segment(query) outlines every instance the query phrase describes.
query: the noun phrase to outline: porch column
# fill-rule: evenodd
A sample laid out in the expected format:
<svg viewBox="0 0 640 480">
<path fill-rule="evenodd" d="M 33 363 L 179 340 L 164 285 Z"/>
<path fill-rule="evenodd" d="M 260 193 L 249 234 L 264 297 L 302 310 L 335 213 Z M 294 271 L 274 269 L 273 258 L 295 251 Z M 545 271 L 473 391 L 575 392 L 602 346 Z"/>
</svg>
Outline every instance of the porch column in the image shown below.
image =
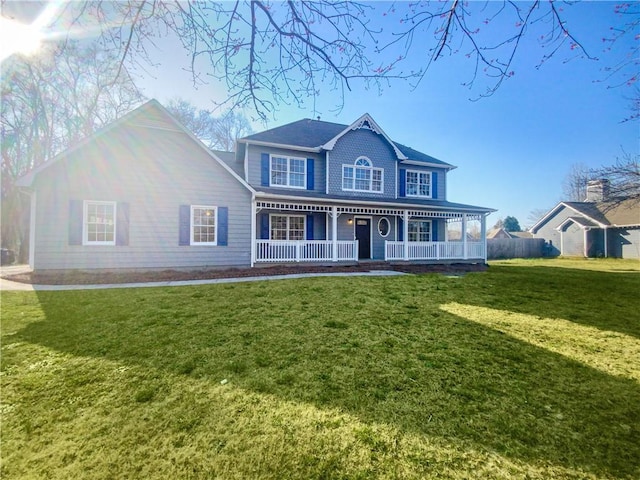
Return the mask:
<svg viewBox="0 0 640 480">
<path fill-rule="evenodd" d="M 481 217 L 481 232 L 480 232 L 482 244 L 483 244 L 483 257 L 485 264 L 487 261 L 487 251 L 486 230 L 486 218 L 488 214 L 483 214 Z"/>
<path fill-rule="evenodd" d="M 583 254 L 585 258 L 588 258 L 588 235 L 589 229 L 584 227 L 583 232 Z"/>
<path fill-rule="evenodd" d="M 462 219 L 462 230 L 463 252 L 463 259 L 467 259 L 468 255 L 467 236 L 467 215 L 468 214 L 464 213 Z"/>
<path fill-rule="evenodd" d="M 603 230 L 604 240 L 604 257 L 607 258 L 608 256 L 608 242 L 607 227 L 605 226 Z"/>
<path fill-rule="evenodd" d="M 256 259 L 257 249 L 256 235 L 257 209 L 257 204 L 254 197 L 251 203 L 251 219 L 250 223 L 251 247 L 251 258 L 250 262 L 252 267 L 254 267 Z"/>
<path fill-rule="evenodd" d="M 337 237 L 337 207 L 333 205 L 331 210 L 332 222 L 332 260 L 337 263 L 338 260 Z"/>
<path fill-rule="evenodd" d="M 408 225 L 409 221 L 409 217 L 408 210 L 405 210 L 403 217 L 403 256 L 405 261 L 409 260 L 408 236 L 409 230 Z"/>
</svg>

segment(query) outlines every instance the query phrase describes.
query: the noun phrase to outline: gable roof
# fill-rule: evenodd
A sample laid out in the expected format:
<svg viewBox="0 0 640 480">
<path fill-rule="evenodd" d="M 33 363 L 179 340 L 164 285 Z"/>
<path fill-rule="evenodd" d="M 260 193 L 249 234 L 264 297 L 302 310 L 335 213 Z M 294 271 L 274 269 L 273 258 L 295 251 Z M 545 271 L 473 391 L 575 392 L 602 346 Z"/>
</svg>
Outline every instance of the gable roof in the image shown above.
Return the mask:
<svg viewBox="0 0 640 480">
<path fill-rule="evenodd" d="M 50 160 L 41 164 L 17 180 L 16 185 L 20 187 L 31 187 L 36 177 L 42 172 L 98 138 L 113 130 L 127 126 L 139 126 L 173 131 L 183 133 L 190 137 L 198 147 L 205 151 L 211 158 L 219 164 L 246 188 L 253 192 L 253 188 L 245 182 L 243 178 L 230 166 L 211 150 L 204 145 L 197 137 L 179 122 L 154 98 L 139 107 L 129 112 L 113 122 L 103 127 L 60 153 Z"/>
<path fill-rule="evenodd" d="M 513 237 L 510 232 L 507 231 L 502 227 L 498 228 L 494 228 L 487 232 L 486 237 L 487 239 L 506 238 L 513 238 Z"/>
<path fill-rule="evenodd" d="M 453 170 L 455 166 L 391 140 L 378 125 L 369 114 L 365 114 L 350 125 L 341 124 L 309 119 L 304 119 L 241 138 L 239 142 L 278 147 L 314 152 L 319 152 L 323 150 L 332 150 L 336 142 L 349 131 L 360 128 L 369 128 L 383 137 L 394 150 L 398 159 L 418 162 Z"/>
<path fill-rule="evenodd" d="M 394 143 L 367 112 L 358 119 L 323 145 L 322 148 L 326 150 L 332 150 L 339 139 L 350 131 L 365 128 L 372 130 L 375 133 L 382 136 L 393 149 L 398 160 L 404 160 L 408 159 L 398 148 Z"/>
<path fill-rule="evenodd" d="M 595 203 L 591 202 L 561 202 L 552 209 L 530 228 L 529 231 L 535 234 L 540 227 L 564 208 L 572 210 L 576 215 L 571 215 L 570 220 L 585 228 L 626 227 L 640 225 L 640 203 L 632 199 L 628 199 L 620 202 L 611 202 L 613 201 Z M 558 227 L 566 224 L 568 219 Z"/>
</svg>

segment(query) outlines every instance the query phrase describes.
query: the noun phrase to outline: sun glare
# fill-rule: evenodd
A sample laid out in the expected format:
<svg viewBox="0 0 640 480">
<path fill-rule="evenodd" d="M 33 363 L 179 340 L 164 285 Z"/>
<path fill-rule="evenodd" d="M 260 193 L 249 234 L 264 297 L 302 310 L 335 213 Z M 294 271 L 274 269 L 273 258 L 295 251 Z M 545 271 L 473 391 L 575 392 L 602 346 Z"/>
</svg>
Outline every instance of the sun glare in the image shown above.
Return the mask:
<svg viewBox="0 0 640 480">
<path fill-rule="evenodd" d="M 40 48 L 43 39 L 43 35 L 39 28 L 30 25 L 26 25 L 16 21 L 0 17 L 0 61 L 5 59 L 14 54 L 32 55 Z"/>
</svg>

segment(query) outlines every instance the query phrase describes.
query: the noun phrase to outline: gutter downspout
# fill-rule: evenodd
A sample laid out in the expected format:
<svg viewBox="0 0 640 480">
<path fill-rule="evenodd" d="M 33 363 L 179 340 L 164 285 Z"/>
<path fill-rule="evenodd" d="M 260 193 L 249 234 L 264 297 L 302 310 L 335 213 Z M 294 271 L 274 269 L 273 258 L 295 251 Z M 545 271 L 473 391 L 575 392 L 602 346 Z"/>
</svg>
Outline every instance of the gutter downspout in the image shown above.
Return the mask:
<svg viewBox="0 0 640 480">
<path fill-rule="evenodd" d="M 256 226 L 257 208 L 256 202 L 255 195 L 256 194 L 252 193 L 251 206 L 251 211 L 250 232 L 251 238 L 250 242 L 251 246 L 250 265 L 252 268 L 255 266 L 257 245 L 256 238 Z"/>
<path fill-rule="evenodd" d="M 608 236 L 607 234 L 608 228 L 606 225 L 603 229 L 604 233 L 604 257 L 607 258 L 608 258 Z"/>
<path fill-rule="evenodd" d="M 35 252 L 36 230 L 36 192 L 32 191 L 30 194 L 30 216 L 29 239 L 29 265 L 32 270 L 36 269 L 35 268 Z"/>
<path fill-rule="evenodd" d="M 483 244 L 483 256 L 484 262 L 486 265 L 487 261 L 487 249 L 486 228 L 486 219 L 488 215 L 489 214 L 486 214 L 482 216 L 481 221 L 481 237 Z"/>
</svg>

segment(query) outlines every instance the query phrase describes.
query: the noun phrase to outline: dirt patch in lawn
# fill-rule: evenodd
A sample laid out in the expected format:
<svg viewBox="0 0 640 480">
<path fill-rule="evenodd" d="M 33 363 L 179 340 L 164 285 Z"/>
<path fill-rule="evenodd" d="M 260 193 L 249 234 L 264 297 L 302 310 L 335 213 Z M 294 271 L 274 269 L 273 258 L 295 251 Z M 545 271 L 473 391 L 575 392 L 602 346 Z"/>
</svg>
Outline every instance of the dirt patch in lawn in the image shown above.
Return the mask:
<svg viewBox="0 0 640 480">
<path fill-rule="evenodd" d="M 367 272 L 374 270 L 388 270 L 414 274 L 435 273 L 454 274 L 459 275 L 469 272 L 484 271 L 488 267 L 483 264 L 416 264 L 406 265 L 382 263 L 366 263 L 368 264 L 323 266 L 313 265 L 282 265 L 253 268 L 210 269 L 188 270 L 136 271 L 107 271 L 95 272 L 74 270 L 50 272 L 28 272 L 10 275 L 3 275 L 2 278 L 15 282 L 44 285 L 70 285 L 136 283 L 232 278 L 309 273 Z"/>
</svg>

